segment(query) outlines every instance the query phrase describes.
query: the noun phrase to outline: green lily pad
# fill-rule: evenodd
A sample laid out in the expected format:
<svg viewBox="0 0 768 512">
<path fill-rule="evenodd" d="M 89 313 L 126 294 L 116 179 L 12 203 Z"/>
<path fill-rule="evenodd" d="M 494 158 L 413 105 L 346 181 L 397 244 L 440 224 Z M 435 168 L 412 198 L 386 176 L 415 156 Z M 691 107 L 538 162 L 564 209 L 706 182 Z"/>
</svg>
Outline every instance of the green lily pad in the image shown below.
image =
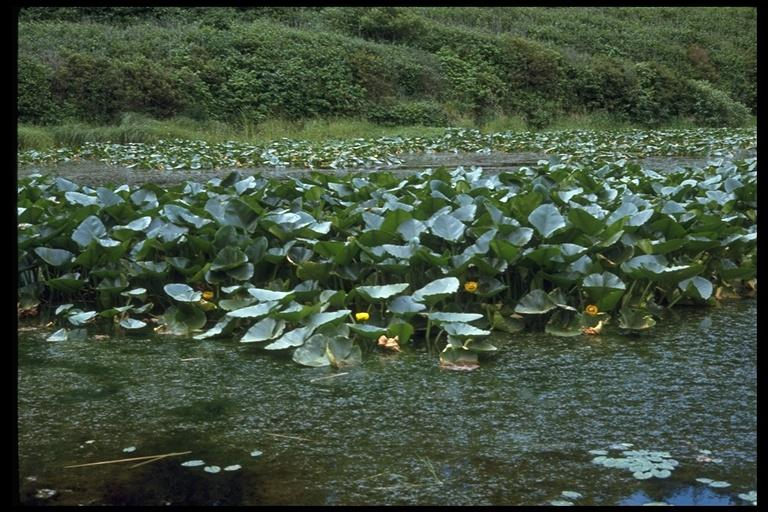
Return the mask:
<svg viewBox="0 0 768 512">
<path fill-rule="evenodd" d="M 239 341 L 243 343 L 261 342 L 273 339 L 281 335 L 285 327 L 285 322 L 282 320 L 278 320 L 271 318 L 264 318 L 255 324 L 243 335 Z"/>
<path fill-rule="evenodd" d="M 389 304 L 388 309 L 391 312 L 396 314 L 409 316 L 425 310 L 426 306 L 423 304 L 414 300 L 412 296 L 398 296 Z"/>
<path fill-rule="evenodd" d="M 531 224 L 539 233 L 543 239 L 548 239 L 555 233 L 566 227 L 566 221 L 554 204 L 546 203 L 539 206 L 529 214 L 528 220 Z"/>
<path fill-rule="evenodd" d="M 175 300 L 182 302 L 199 302 L 202 297 L 202 293 L 194 290 L 188 285 L 181 283 L 175 283 L 171 284 L 164 285 L 164 291 Z"/>
<path fill-rule="evenodd" d="M 71 262 L 75 255 L 67 250 L 42 247 L 38 247 L 33 250 L 39 257 L 49 264 L 57 267 L 65 265 Z"/>
<path fill-rule="evenodd" d="M 406 283 L 398 283 L 394 284 L 377 286 L 360 286 L 355 288 L 355 292 L 359 293 L 363 297 L 368 301 L 375 302 L 385 300 L 406 290 L 410 284 Z"/>
<path fill-rule="evenodd" d="M 438 279 L 415 291 L 412 296 L 413 300 L 417 302 L 424 302 L 428 304 L 432 304 L 448 296 L 457 292 L 460 284 L 459 280 L 454 277 L 450 277 L 446 278 Z"/>
<path fill-rule="evenodd" d="M 318 367 L 330 366 L 331 362 L 326 352 L 326 349 L 329 339 L 325 334 L 316 334 L 309 337 L 303 344 L 294 351 L 292 357 L 293 361 L 303 366 Z"/>
<path fill-rule="evenodd" d="M 520 299 L 514 311 L 520 314 L 543 314 L 557 308 L 557 306 L 547 294 L 543 290 L 537 289 L 532 291 Z"/>
<path fill-rule="evenodd" d="M 484 315 L 476 313 L 456 313 L 434 312 L 427 315 L 430 320 L 438 324 L 447 322 L 452 323 L 464 323 L 482 319 Z"/>
<path fill-rule="evenodd" d="M 147 323 L 140 320 L 133 319 L 129 318 L 124 318 L 126 319 L 121 320 L 119 324 L 122 328 L 129 330 L 138 330 L 146 328 L 148 325 Z"/>
</svg>

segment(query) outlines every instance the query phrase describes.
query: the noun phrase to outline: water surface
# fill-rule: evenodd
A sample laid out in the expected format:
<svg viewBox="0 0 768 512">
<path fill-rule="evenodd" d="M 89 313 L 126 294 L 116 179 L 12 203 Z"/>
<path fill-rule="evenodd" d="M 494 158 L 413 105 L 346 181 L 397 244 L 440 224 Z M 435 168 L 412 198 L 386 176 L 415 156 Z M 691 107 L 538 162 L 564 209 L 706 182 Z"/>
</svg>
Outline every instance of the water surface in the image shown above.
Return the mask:
<svg viewBox="0 0 768 512">
<path fill-rule="evenodd" d="M 299 367 L 285 357 L 230 340 L 197 341 L 174 337 L 118 338 L 77 342 L 45 342 L 48 331 L 19 331 L 18 409 L 19 469 L 22 503 L 131 505 L 342 505 L 365 504 L 476 505 L 541 505 L 570 490 L 584 494 L 578 505 L 640 504 L 651 501 L 685 504 L 746 504 L 735 495 L 756 489 L 756 301 L 725 302 L 720 308 L 678 308 L 676 315 L 659 323 L 650 334 L 632 339 L 613 334 L 559 338 L 531 332 L 498 340 L 499 353 L 473 372 L 453 372 L 439 369 L 437 357 L 418 350 L 392 356 L 372 351 L 361 366 L 345 369 L 346 375 L 314 381 L 336 373 L 332 369 Z M 587 450 L 604 449 L 617 442 L 634 443 L 634 449 L 667 450 L 681 463 L 670 478 L 638 481 L 628 471 L 594 465 Z M 126 463 L 66 469 L 66 465 L 189 450 L 193 453 L 131 468 Z M 201 467 L 185 468 L 180 463 L 193 458 L 220 467 L 240 463 L 241 470 L 208 474 Z M 694 481 L 700 477 L 729 481 L 730 488 L 712 489 Z M 719 463 L 696 461 L 700 449 L 710 450 Z M 34 497 L 43 488 L 57 491 L 53 498 Z"/>
</svg>

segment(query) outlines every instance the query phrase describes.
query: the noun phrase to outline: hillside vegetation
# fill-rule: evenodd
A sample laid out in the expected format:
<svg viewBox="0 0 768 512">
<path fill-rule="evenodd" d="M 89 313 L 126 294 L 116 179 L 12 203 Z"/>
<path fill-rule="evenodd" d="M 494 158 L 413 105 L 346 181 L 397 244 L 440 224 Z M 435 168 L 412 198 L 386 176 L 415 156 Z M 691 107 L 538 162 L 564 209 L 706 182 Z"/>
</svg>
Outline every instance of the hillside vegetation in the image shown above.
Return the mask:
<svg viewBox="0 0 768 512">
<path fill-rule="evenodd" d="M 756 10 L 752 8 L 399 8 L 306 7 L 278 8 L 59 8 L 41 7 L 20 9 L 18 31 L 18 119 L 26 125 L 60 125 L 66 123 L 116 125 L 128 112 L 160 120 L 183 119 L 196 123 L 246 127 L 273 120 L 354 119 L 381 125 L 447 126 L 461 122 L 480 125 L 505 116 L 521 119 L 528 128 L 544 128 L 563 117 L 596 115 L 639 126 L 657 126 L 682 121 L 704 126 L 742 126 L 756 111 Z"/>
</svg>

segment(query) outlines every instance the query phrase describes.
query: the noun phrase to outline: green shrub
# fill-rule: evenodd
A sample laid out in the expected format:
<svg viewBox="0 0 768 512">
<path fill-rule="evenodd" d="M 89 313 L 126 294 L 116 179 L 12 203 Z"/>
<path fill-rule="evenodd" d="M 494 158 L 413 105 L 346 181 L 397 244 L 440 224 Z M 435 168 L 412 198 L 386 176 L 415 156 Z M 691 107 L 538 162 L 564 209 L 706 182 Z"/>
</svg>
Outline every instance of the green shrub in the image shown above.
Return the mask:
<svg viewBox="0 0 768 512">
<path fill-rule="evenodd" d="M 693 89 L 696 99 L 693 105 L 693 110 L 692 114 L 696 121 L 705 126 L 739 126 L 745 124 L 749 117 L 749 111 L 744 105 L 735 101 L 724 92 L 714 87 L 708 82 L 704 81 L 693 80 L 689 83 Z"/>
<path fill-rule="evenodd" d="M 54 122 L 59 118 L 60 112 L 51 90 L 51 69 L 40 62 L 29 57 L 24 56 L 18 59 L 17 73 L 18 79 L 18 90 L 17 99 L 18 119 L 22 122 L 32 122 L 45 123 Z"/>
<path fill-rule="evenodd" d="M 420 125 L 427 126 L 445 126 L 448 120 L 446 113 L 440 105 L 432 102 L 420 101 L 414 102 L 403 102 L 394 104 L 390 106 L 382 105 L 372 105 L 367 113 L 367 119 L 373 122 L 388 126 Z"/>
</svg>

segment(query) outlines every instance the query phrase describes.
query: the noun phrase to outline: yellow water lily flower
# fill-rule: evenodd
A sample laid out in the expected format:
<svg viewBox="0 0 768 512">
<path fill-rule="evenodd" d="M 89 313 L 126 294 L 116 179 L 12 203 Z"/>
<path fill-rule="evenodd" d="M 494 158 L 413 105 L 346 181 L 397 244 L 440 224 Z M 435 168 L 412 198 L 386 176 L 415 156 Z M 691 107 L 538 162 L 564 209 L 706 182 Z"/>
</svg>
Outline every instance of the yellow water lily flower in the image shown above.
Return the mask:
<svg viewBox="0 0 768 512">
<path fill-rule="evenodd" d="M 209 301 L 214 298 L 214 293 L 211 291 L 204 291 L 202 294 L 202 298 L 207 301 Z"/>
<path fill-rule="evenodd" d="M 465 292 L 466 291 L 470 293 L 474 293 L 477 291 L 478 287 L 478 283 L 474 281 L 467 281 L 464 285 Z"/>
<path fill-rule="evenodd" d="M 590 315 L 591 316 L 595 316 L 598 314 L 599 310 L 597 306 L 593 304 L 591 304 L 587 306 L 585 310 L 586 314 Z"/>
<path fill-rule="evenodd" d="M 355 314 L 355 319 L 358 321 L 365 321 L 369 320 L 370 316 L 367 312 L 359 312 Z"/>
</svg>

